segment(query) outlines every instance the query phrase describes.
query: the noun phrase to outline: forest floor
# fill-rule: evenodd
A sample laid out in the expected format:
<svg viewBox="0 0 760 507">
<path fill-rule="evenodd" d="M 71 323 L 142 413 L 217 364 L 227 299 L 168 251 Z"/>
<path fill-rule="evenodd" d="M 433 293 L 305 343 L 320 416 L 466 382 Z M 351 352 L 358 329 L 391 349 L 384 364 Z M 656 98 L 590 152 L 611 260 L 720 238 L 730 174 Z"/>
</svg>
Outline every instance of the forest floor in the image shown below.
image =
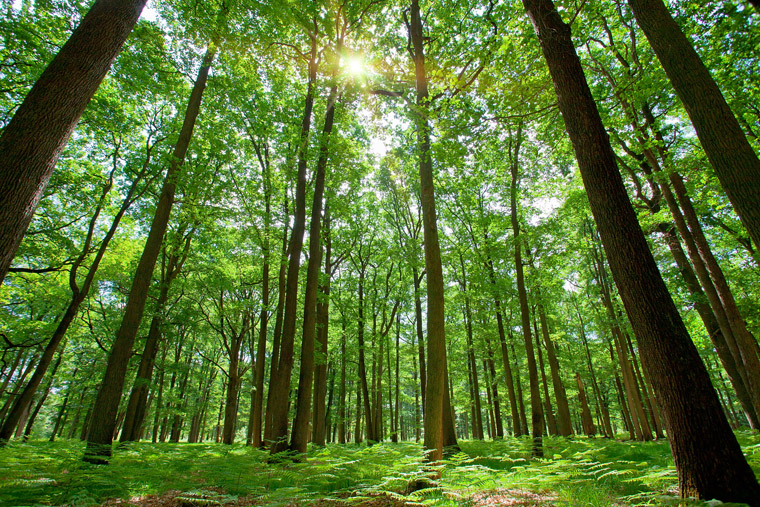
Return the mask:
<svg viewBox="0 0 760 507">
<path fill-rule="evenodd" d="M 676 494 L 676 478 L 667 442 L 627 442 L 597 438 L 575 437 L 571 439 L 545 438 L 543 459 L 530 459 L 530 439 L 508 439 L 492 442 L 462 441 L 460 452 L 448 458 L 440 468 L 441 477 L 433 487 L 411 492 L 410 485 L 431 474 L 421 460 L 422 448 L 416 443 L 380 444 L 371 447 L 352 445 L 311 448 L 304 463 L 267 464 L 268 453 L 241 445 L 199 444 L 159 444 L 139 443 L 116 449 L 110 466 L 94 466 L 82 462 L 83 445 L 78 441 L 11 443 L 0 451 L 0 506 L 64 505 L 68 506 L 147 507 L 236 506 L 269 505 L 331 507 L 356 506 L 377 507 L 433 505 L 450 506 L 595 506 L 680 505 Z M 740 432 L 738 436 L 752 467 L 760 474 L 760 435 Z"/>
</svg>

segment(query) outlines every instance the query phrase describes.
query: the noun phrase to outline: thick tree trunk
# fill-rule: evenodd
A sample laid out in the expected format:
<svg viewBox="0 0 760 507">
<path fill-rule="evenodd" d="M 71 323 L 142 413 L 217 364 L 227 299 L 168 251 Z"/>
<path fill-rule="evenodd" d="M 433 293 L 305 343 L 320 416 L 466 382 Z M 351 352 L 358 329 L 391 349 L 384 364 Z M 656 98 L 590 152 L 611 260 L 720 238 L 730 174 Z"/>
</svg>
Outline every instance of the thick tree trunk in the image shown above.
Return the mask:
<svg viewBox="0 0 760 507">
<path fill-rule="evenodd" d="M 58 158 L 91 98 L 96 91 L 140 16 L 146 0 L 97 0 L 61 49 L 36 82 L 0 137 L 0 254 L 0 284 L 2 283 L 51 176 Z"/>
<path fill-rule="evenodd" d="M 123 318 L 110 352 L 104 378 L 95 401 L 92 424 L 89 432 L 85 454 L 85 460 L 94 463 L 107 463 L 111 453 L 112 436 L 116 423 L 116 417 L 124 383 L 128 362 L 143 314 L 150 282 L 168 224 L 176 189 L 176 180 L 189 147 L 196 119 L 200 111 L 201 101 L 211 64 L 215 55 L 215 48 L 211 45 L 207 50 L 195 81 L 185 114 L 182 128 L 170 162 L 146 243 L 136 270 L 125 308 Z"/>
<path fill-rule="evenodd" d="M 660 275 L 634 213 L 618 170 L 613 152 L 589 89 L 567 25 L 563 23 L 551 0 L 523 0 L 537 34 L 557 92 L 559 107 L 575 150 L 584 183 L 614 277 L 638 341 L 642 361 L 651 379 L 656 396 L 663 410 L 682 495 L 760 504 L 760 488 L 723 413 L 707 373 Z"/>
<path fill-rule="evenodd" d="M 282 323 L 284 315 L 284 307 L 286 288 L 286 277 L 289 261 L 288 228 L 287 222 L 283 228 L 282 245 L 282 252 L 278 277 L 278 299 L 275 317 L 275 325 L 273 335 L 273 340 L 267 400 L 264 420 L 265 422 L 263 443 L 262 441 L 262 447 L 269 444 L 272 439 L 272 419 L 274 403 L 273 404 L 274 395 L 272 385 L 277 377 L 277 373 L 282 332 Z M 284 207 L 287 215 L 287 203 Z"/>
<path fill-rule="evenodd" d="M 644 32 L 690 117 L 704 151 L 713 166 L 722 186 L 756 246 L 760 244 L 760 208 L 757 204 L 757 199 L 760 194 L 760 160 L 750 144 L 717 85 L 689 41 L 671 15 L 662 0 L 629 0 L 629 4 L 638 23 Z"/>
</svg>

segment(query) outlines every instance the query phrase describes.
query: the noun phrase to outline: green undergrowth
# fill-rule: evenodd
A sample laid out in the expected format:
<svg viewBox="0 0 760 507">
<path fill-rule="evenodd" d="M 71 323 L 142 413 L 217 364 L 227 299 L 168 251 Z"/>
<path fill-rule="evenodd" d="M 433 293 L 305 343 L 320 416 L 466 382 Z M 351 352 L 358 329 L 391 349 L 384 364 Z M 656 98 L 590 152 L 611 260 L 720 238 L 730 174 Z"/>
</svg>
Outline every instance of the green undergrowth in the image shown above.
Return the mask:
<svg viewBox="0 0 760 507">
<path fill-rule="evenodd" d="M 440 468 L 441 479 L 432 487 L 412 492 L 410 486 L 429 476 L 431 471 L 421 460 L 422 446 L 413 443 L 381 444 L 370 447 L 351 445 L 310 449 L 306 462 L 267 464 L 268 453 L 240 445 L 198 444 L 157 444 L 141 443 L 115 449 L 114 458 L 108 467 L 82 463 L 83 445 L 79 442 L 45 442 L 13 443 L 0 450 L 0 505 L 57 505 L 80 506 L 100 505 L 110 499 L 139 500 L 171 492 L 171 505 L 369 505 L 376 505 L 381 498 L 385 505 L 561 505 L 578 506 L 677 505 L 675 472 L 666 441 L 637 443 L 575 437 L 571 439 L 547 438 L 544 442 L 545 458 L 530 459 L 530 440 L 513 438 L 494 442 L 462 441 L 461 451 L 450 456 Z M 755 472 L 760 472 L 760 436 L 740 432 L 739 439 Z"/>
</svg>

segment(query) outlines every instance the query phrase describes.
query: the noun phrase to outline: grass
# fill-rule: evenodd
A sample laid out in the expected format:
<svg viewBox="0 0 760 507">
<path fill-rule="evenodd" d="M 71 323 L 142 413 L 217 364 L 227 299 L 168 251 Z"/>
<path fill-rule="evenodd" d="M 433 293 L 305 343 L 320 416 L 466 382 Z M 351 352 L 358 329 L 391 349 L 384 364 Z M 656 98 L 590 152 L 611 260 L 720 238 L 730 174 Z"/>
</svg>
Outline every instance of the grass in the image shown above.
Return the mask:
<svg viewBox="0 0 760 507">
<path fill-rule="evenodd" d="M 529 459 L 529 439 L 509 439 L 493 442 L 461 441 L 461 452 L 450 457 L 440 469 L 441 479 L 435 487 L 407 494 L 409 484 L 431 473 L 421 460 L 422 450 L 418 443 L 381 444 L 371 447 L 351 445 L 310 449 L 306 463 L 267 464 L 268 453 L 240 445 L 196 444 L 135 444 L 115 450 L 114 458 L 108 467 L 82 463 L 83 446 L 79 441 L 12 443 L 0 451 L 0 506 L 66 505 L 71 507 L 101 505 L 111 498 L 109 505 L 118 505 L 114 498 L 154 505 L 467 505 L 556 505 L 579 506 L 680 505 L 675 495 L 676 478 L 667 442 L 635 443 L 576 437 L 572 439 L 546 438 L 544 459 Z M 760 471 L 760 436 L 741 432 L 738 437 L 755 472 Z M 160 503 L 160 495 L 166 495 L 166 502 Z"/>
</svg>

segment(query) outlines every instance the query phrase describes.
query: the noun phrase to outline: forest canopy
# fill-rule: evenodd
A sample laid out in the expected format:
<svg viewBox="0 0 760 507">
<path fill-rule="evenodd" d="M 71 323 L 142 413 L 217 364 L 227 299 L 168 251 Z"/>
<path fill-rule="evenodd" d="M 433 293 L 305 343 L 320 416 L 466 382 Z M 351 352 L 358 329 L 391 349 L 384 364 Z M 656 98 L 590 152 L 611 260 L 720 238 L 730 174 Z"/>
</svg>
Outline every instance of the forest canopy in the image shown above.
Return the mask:
<svg viewBox="0 0 760 507">
<path fill-rule="evenodd" d="M 760 487 L 734 432 L 760 430 L 760 252 L 760 82 L 758 78 L 760 15 L 755 1 L 615 0 L 584 2 L 565 0 L 355 0 L 154 0 L 18 0 L 0 5 L 0 446 L 0 453 L 22 452 L 21 441 L 45 453 L 43 440 L 82 440 L 77 459 L 100 466 L 136 449 L 126 442 L 244 444 L 257 449 L 252 463 L 296 463 L 307 472 L 313 454 L 326 445 L 352 463 L 351 444 L 413 455 L 424 471 L 399 489 L 406 493 L 436 485 L 454 457 L 519 452 L 534 463 L 564 459 L 587 438 L 669 442 L 680 496 L 760 505 Z"/>
</svg>

